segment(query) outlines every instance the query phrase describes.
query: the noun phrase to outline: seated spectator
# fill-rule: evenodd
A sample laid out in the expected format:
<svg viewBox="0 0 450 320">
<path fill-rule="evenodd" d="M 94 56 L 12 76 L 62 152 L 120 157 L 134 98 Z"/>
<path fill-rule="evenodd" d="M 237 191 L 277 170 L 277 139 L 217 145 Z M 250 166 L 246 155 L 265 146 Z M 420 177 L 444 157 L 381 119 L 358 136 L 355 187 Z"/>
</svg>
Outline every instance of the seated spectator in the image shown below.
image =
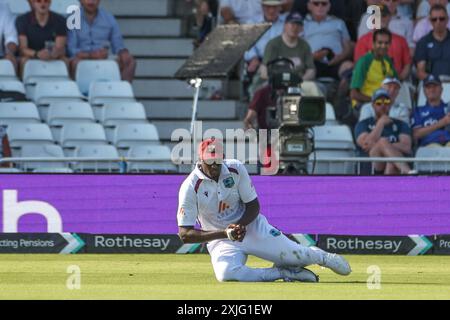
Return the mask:
<svg viewBox="0 0 450 320">
<path fill-rule="evenodd" d="M 293 62 L 295 69 L 300 77 L 304 80 L 313 80 L 315 77 L 315 67 L 311 49 L 307 42 L 299 37 L 299 35 L 303 28 L 303 19 L 299 13 L 290 13 L 286 19 L 284 27 L 283 34 L 273 39 L 267 44 L 264 55 L 263 62 L 260 69 L 262 79 L 266 80 L 268 79 L 267 68 L 267 64 L 271 61 L 279 57 L 288 58 Z"/>
<path fill-rule="evenodd" d="M 448 108 L 448 103 L 442 102 L 442 96 L 443 88 L 440 79 L 430 74 L 424 81 L 424 89 L 427 100 L 426 105 L 416 108 L 413 115 L 413 136 L 415 140 L 418 140 L 420 147 L 429 146 L 438 147 L 445 146 L 450 147 L 450 131 L 448 131 L 450 124 L 450 111 Z"/>
<path fill-rule="evenodd" d="M 401 86 L 401 82 L 395 78 L 386 78 L 382 84 L 382 88 L 386 90 L 389 94 L 390 98 L 393 103 L 390 108 L 389 117 L 397 119 L 402 121 L 410 125 L 410 109 L 403 103 L 397 101 Z M 359 121 L 375 116 L 375 112 L 371 104 L 367 102 L 361 109 Z"/>
<path fill-rule="evenodd" d="M 450 15 L 450 5 L 447 0 L 421 0 L 416 13 L 416 19 L 418 19 L 427 18 L 429 14 L 430 8 L 437 4 L 439 4 L 445 6 L 449 15 Z"/>
<path fill-rule="evenodd" d="M 68 64 L 65 48 L 67 40 L 67 36 L 66 21 L 64 17 L 51 11 L 50 12 L 51 0 L 30 0 L 33 10 L 18 17 L 16 21 L 16 27 L 19 35 L 20 57 L 20 68 L 22 75 L 26 62 L 30 59 L 38 59 L 46 61 L 55 60 L 63 60 Z"/>
<path fill-rule="evenodd" d="M 371 97 L 375 91 L 381 86 L 383 80 L 387 77 L 392 77 L 399 78 L 394 67 L 392 59 L 387 54 L 391 43 L 392 37 L 391 32 L 386 29 L 378 29 L 373 34 L 373 50 L 360 58 L 357 62 L 353 71 L 353 75 L 350 87 L 351 91 L 352 105 L 356 111 L 359 111 L 360 107 L 364 104 L 371 101 Z"/>
<path fill-rule="evenodd" d="M 432 31 L 433 31 L 434 25 L 436 22 L 431 21 L 430 18 L 431 13 L 430 9 L 427 13 L 425 17 L 419 20 L 416 24 L 413 34 L 413 40 L 416 44 L 424 37 Z M 436 6 L 436 5 L 440 5 L 444 7 L 444 9 L 446 5 L 448 9 L 449 3 L 448 5 L 448 0 L 443 0 L 445 1 L 440 0 L 435 2 L 440 2 L 442 3 L 437 3 L 434 5 L 430 7 L 432 8 Z M 448 21 L 447 26 L 447 28 L 450 28 L 450 21 Z M 448 10 L 446 10 L 447 12 L 447 16 L 449 15 Z"/>
<path fill-rule="evenodd" d="M 130 53 L 125 47 L 121 33 L 117 22 L 113 15 L 99 7 L 100 0 L 80 0 L 81 6 L 81 29 L 70 30 L 68 34 L 68 49 L 71 59 L 71 66 L 72 74 L 75 75 L 77 65 L 81 59 L 91 59 L 98 60 L 107 59 L 109 54 L 109 45 L 110 43 L 113 54 L 117 55 L 119 65 L 122 79 L 126 81 L 132 82 L 135 74 L 136 64 L 135 60 Z"/>
<path fill-rule="evenodd" d="M 207 36 L 213 29 L 216 23 L 216 20 L 211 10 L 210 5 L 208 0 L 200 0 L 198 4 L 196 18 L 196 23 L 199 29 L 197 38 L 194 42 L 194 47 L 198 47 L 205 40 Z"/>
<path fill-rule="evenodd" d="M 383 89 L 379 89 L 372 95 L 372 105 L 375 112 L 375 116 L 358 122 L 355 129 L 355 136 L 358 148 L 370 157 L 404 157 L 411 155 L 411 130 L 407 124 L 400 120 L 389 117 L 389 113 L 392 103 L 389 93 Z M 373 165 L 375 174 L 405 174 L 412 173 L 409 165 L 404 162 L 393 163 L 375 162 Z"/>
<path fill-rule="evenodd" d="M 10 11 L 7 4 L 0 3 L 0 59 L 6 59 L 11 61 L 17 73 L 17 62 L 15 57 L 17 50 L 18 40 L 16 28 L 14 26 L 14 17 Z"/>
<path fill-rule="evenodd" d="M 310 0 L 308 3 L 308 9 L 310 13 L 306 17 L 304 23 L 304 38 L 312 48 L 315 63 L 316 67 L 317 77 L 330 77 L 338 80 L 343 77 L 345 73 L 353 67 L 353 63 L 349 60 L 352 58 L 352 45 L 349 33 L 345 24 L 341 19 L 328 15 L 330 8 L 330 0 Z"/>
<path fill-rule="evenodd" d="M 356 41 L 357 37 L 357 28 L 361 18 L 361 15 L 365 12 L 367 8 L 365 0 L 330 0 L 331 6 L 329 14 L 343 20 L 346 24 L 348 30 L 350 34 L 352 41 Z M 306 16 L 308 12 L 307 4 L 310 0 L 294 0 L 294 3 L 292 7 L 292 11 L 299 12 L 302 16 Z"/>
<path fill-rule="evenodd" d="M 415 44 L 413 40 L 413 31 L 414 27 L 413 22 L 411 18 L 407 18 L 399 15 L 397 9 L 399 4 L 398 0 L 381 0 L 381 8 L 387 7 L 391 15 L 391 18 L 389 23 L 388 28 L 391 32 L 399 35 L 405 38 L 407 41 L 412 55 L 414 51 Z M 366 19 L 362 19 L 359 28 L 359 38 L 360 38 L 370 31 L 367 25 L 367 17 Z"/>
<path fill-rule="evenodd" d="M 284 22 L 287 15 L 281 15 L 282 1 L 278 0 L 262 0 L 261 4 L 264 16 L 264 22 L 268 23 L 272 23 L 272 25 L 262 36 L 250 50 L 245 53 L 244 58 L 247 64 L 247 69 L 246 71 L 249 78 L 251 78 L 251 85 L 249 89 L 250 96 L 265 82 L 260 79 L 258 72 L 264 55 L 265 48 L 268 42 L 274 38 L 282 34 L 284 27 Z"/>
<path fill-rule="evenodd" d="M 12 155 L 8 137 L 7 135 L 6 126 L 0 126 L 0 158 L 8 158 L 12 157 Z M 1 164 L 1 167 L 10 167 L 13 165 L 9 163 L 7 163 L 6 162 Z"/>
<path fill-rule="evenodd" d="M 424 80 L 430 73 L 438 77 L 442 75 L 450 76 L 450 33 L 447 27 L 449 21 L 449 17 L 445 8 L 440 5 L 432 6 L 430 13 L 430 20 L 434 26 L 433 31 L 424 37 L 418 42 L 415 55 L 415 61 L 417 65 L 417 79 Z"/>
<path fill-rule="evenodd" d="M 224 24 L 247 24 L 256 23 L 260 22 L 264 20 L 263 11 L 261 5 L 261 0 L 248 0 L 244 1 L 240 0 L 220 0 L 220 13 L 223 20 Z"/>
<path fill-rule="evenodd" d="M 411 70 L 412 60 L 407 42 L 405 38 L 395 33 L 392 33 L 392 40 L 388 52 L 388 56 L 393 60 L 395 69 L 399 76 L 399 79 L 402 81 L 408 78 Z M 373 49 L 373 30 L 363 36 L 357 41 L 354 53 L 354 59 L 355 63 L 364 55 Z M 381 28 L 388 28 L 391 17 L 390 11 L 387 6 L 383 6 L 381 13 Z"/>
</svg>

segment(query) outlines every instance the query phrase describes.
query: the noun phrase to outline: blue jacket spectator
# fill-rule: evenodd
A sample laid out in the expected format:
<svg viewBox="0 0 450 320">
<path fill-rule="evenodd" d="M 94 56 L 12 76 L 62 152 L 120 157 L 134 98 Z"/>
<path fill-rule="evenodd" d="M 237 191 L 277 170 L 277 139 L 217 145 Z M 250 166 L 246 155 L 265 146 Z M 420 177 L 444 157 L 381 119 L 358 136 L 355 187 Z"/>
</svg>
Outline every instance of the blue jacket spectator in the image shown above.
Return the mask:
<svg viewBox="0 0 450 320">
<path fill-rule="evenodd" d="M 70 30 L 68 34 L 68 47 L 69 55 L 72 59 L 71 64 L 72 73 L 75 74 L 76 68 L 79 61 L 85 59 L 107 59 L 109 54 L 109 47 L 111 46 L 112 53 L 117 55 L 119 64 L 121 71 L 122 79 L 131 82 L 134 77 L 136 66 L 136 62 L 127 49 L 124 44 L 122 36 L 117 22 L 113 15 L 100 8 L 100 0 L 80 0 L 81 6 L 81 29 Z"/>
<path fill-rule="evenodd" d="M 426 105 L 415 109 L 412 120 L 413 124 L 413 132 L 414 138 L 419 140 L 419 146 L 434 146 L 438 147 L 442 146 L 446 146 L 450 147 L 450 131 L 445 129 L 450 125 L 450 114 L 448 108 L 448 103 L 443 103 L 442 98 L 443 87 L 438 77 L 431 75 L 424 80 L 424 89 L 427 100 Z"/>
</svg>

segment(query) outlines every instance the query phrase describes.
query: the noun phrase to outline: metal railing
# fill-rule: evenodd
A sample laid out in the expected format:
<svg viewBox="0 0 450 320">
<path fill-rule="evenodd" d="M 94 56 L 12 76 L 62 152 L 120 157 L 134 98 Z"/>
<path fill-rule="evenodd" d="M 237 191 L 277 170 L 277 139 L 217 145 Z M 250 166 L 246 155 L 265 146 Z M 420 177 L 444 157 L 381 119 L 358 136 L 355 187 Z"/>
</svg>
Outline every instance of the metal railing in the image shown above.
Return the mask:
<svg viewBox="0 0 450 320">
<path fill-rule="evenodd" d="M 87 172 L 116 173 L 143 172 L 170 173 L 185 172 L 180 170 L 180 166 L 174 164 L 167 159 L 131 158 L 122 157 L 116 158 L 82 158 L 74 157 L 54 158 L 37 157 L 33 158 L 4 158 L 0 159 L 0 167 L 4 168 L 5 164 L 13 164 L 12 168 L 16 168 L 25 172 L 32 172 L 34 169 L 44 173 L 47 168 L 49 172 L 54 172 L 54 169 L 60 169 L 67 168 L 73 171 L 82 173 Z M 374 175 L 373 162 L 392 163 L 413 163 L 412 169 L 424 174 L 443 173 L 450 174 L 450 158 L 380 158 L 354 157 L 328 158 L 322 157 L 319 159 L 310 159 L 308 162 L 308 174 L 319 175 L 335 174 L 340 175 Z"/>
</svg>

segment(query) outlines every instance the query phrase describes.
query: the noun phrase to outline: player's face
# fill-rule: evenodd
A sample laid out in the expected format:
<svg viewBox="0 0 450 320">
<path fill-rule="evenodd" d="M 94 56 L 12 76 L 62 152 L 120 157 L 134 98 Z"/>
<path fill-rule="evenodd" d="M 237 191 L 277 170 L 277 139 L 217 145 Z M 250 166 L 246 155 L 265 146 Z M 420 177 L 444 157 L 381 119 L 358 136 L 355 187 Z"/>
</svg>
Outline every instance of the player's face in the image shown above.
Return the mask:
<svg viewBox="0 0 450 320">
<path fill-rule="evenodd" d="M 222 162 L 223 161 L 217 160 L 210 160 L 206 161 L 202 161 L 201 165 L 204 172 L 207 175 L 211 178 L 217 180 L 219 177 L 221 172 Z"/>
</svg>

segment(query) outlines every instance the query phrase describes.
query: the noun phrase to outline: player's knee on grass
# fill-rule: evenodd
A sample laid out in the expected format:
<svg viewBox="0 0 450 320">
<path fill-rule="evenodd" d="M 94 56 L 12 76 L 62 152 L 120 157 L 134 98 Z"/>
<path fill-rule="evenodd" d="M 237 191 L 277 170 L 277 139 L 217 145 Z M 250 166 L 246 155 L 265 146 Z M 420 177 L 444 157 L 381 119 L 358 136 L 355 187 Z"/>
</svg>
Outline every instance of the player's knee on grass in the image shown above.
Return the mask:
<svg viewBox="0 0 450 320">
<path fill-rule="evenodd" d="M 216 278 L 219 282 L 236 281 L 239 281 L 238 272 L 239 274 L 240 266 L 233 266 L 229 265 L 227 266 L 222 266 L 218 268 L 215 268 L 215 272 Z"/>
</svg>

